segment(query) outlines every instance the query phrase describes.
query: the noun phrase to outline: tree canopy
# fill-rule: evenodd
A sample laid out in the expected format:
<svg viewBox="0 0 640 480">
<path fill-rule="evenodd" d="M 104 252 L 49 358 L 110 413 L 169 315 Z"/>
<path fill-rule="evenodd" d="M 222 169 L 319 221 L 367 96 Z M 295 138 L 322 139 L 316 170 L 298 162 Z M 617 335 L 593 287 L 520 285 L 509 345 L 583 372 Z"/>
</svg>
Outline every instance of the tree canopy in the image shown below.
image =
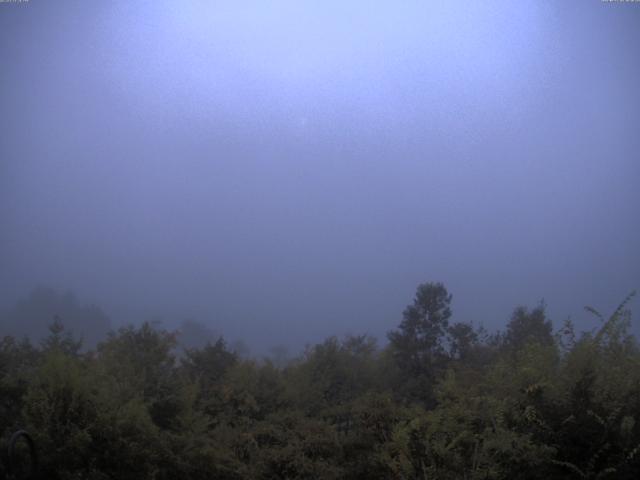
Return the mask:
<svg viewBox="0 0 640 480">
<path fill-rule="evenodd" d="M 414 301 L 404 311 L 399 326 L 388 334 L 389 344 L 380 346 L 369 336 L 332 337 L 288 359 L 246 358 L 231 350 L 222 336 L 201 346 L 179 350 L 179 332 L 168 332 L 148 323 L 113 330 L 94 348 L 81 348 L 79 340 L 67 331 L 60 317 L 52 323 L 48 337 L 36 344 L 7 335 L 0 342 L 0 430 L 3 450 L 11 432 L 24 428 L 31 432 L 40 453 L 40 478 L 61 479 L 459 479 L 638 478 L 640 467 L 640 347 L 630 331 L 629 297 L 608 318 L 590 308 L 603 322 L 594 332 L 578 333 L 568 321 L 555 332 L 542 304 L 532 309 L 517 306 L 504 332 L 491 334 L 466 322 L 452 322 L 451 295 L 440 282 L 419 285 Z M 8 467 L 3 453 L 0 469 Z"/>
</svg>

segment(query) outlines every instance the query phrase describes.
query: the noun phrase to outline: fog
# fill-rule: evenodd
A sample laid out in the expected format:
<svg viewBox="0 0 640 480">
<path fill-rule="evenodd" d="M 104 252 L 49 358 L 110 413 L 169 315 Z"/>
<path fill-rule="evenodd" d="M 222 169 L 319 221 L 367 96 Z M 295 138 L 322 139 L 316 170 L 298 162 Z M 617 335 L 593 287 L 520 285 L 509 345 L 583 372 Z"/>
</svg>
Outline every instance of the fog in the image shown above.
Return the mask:
<svg viewBox="0 0 640 480">
<path fill-rule="evenodd" d="M 281 344 L 296 348 L 334 334 L 368 333 L 381 339 L 396 325 L 420 282 L 442 281 L 453 295 L 452 318 L 499 330 L 517 305 L 537 305 L 543 298 L 557 327 L 569 315 L 580 329 L 592 328 L 594 320 L 583 308 L 587 304 L 609 313 L 631 290 L 640 287 L 640 156 L 640 5 L 602 1 L 352 2 L 59 1 L 0 4 L 0 310 L 8 311 L 38 285 L 73 293 L 81 304 L 97 304 L 115 326 L 154 318 L 171 327 L 192 318 L 233 340 L 242 339 L 255 352 Z"/>
</svg>

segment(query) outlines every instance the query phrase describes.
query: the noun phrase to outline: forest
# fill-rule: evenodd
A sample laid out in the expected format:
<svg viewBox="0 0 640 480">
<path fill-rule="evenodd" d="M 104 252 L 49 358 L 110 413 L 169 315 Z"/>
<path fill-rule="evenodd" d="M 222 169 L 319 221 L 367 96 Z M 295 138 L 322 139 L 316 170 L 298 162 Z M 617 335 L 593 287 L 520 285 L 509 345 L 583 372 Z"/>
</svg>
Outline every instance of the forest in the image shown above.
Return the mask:
<svg viewBox="0 0 640 480">
<path fill-rule="evenodd" d="M 9 478 L 6 446 L 11 433 L 24 428 L 34 440 L 39 460 L 35 478 L 58 479 L 497 479 L 599 478 L 636 479 L 640 473 L 640 348 L 631 331 L 630 295 L 609 315 L 584 307 L 601 321 L 597 329 L 579 333 L 570 321 L 553 326 L 542 303 L 534 308 L 516 307 L 504 331 L 491 333 L 469 323 L 452 322 L 452 297 L 443 283 L 423 283 L 382 346 L 370 336 L 331 337 L 287 361 L 241 356 L 221 337 L 198 348 L 178 348 L 177 333 L 149 323 L 112 330 L 93 347 L 87 347 L 65 327 L 63 317 L 52 319 L 48 336 L 38 342 L 6 335 L 0 342 L 0 425 L 2 456 L 0 478 Z M 13 464 L 15 479 L 29 466 Z"/>
</svg>

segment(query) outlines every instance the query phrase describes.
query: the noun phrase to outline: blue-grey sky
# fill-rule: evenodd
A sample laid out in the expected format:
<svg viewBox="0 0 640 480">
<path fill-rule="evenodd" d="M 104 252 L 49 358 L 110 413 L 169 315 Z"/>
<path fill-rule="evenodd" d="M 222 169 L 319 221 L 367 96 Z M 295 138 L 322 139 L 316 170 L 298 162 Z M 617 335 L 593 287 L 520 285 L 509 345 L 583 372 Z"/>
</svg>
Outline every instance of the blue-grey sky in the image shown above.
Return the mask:
<svg viewBox="0 0 640 480">
<path fill-rule="evenodd" d="M 441 280 L 453 294 L 454 318 L 500 329 L 517 304 L 535 305 L 543 297 L 557 326 L 569 315 L 584 329 L 592 324 L 581 308 L 587 303 L 608 312 L 640 282 L 640 3 L 582 1 L 269 1 L 32 1 L 0 4 L 0 305 L 9 305 L 37 285 L 50 285 L 101 305 L 115 323 L 161 315 L 170 323 L 193 317 L 257 349 L 280 343 L 300 345 L 334 334 L 367 332 L 380 338 L 399 321 L 419 282 Z"/>
</svg>

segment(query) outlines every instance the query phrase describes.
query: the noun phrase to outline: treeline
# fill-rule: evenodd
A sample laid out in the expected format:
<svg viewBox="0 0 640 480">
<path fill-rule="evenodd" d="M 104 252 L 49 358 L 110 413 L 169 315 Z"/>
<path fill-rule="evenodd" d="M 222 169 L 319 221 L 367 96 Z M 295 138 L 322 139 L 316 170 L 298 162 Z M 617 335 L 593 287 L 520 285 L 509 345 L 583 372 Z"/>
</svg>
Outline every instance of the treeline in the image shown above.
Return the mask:
<svg viewBox="0 0 640 480">
<path fill-rule="evenodd" d="M 19 339 L 27 335 L 33 342 L 40 342 L 47 333 L 47 327 L 54 321 L 58 321 L 64 324 L 65 329 L 75 335 L 82 340 L 84 348 L 94 348 L 107 334 L 111 328 L 110 318 L 96 305 L 84 305 L 79 302 L 74 294 L 70 292 L 62 293 L 48 287 L 41 286 L 36 288 L 25 298 L 19 301 L 13 306 L 7 310 L 0 309 L 0 336 L 9 335 Z"/>
<path fill-rule="evenodd" d="M 640 478 L 640 350 L 629 330 L 631 315 L 627 308 L 630 295 L 609 318 L 591 309 L 603 322 L 598 330 L 578 335 L 569 321 L 555 332 L 542 305 L 533 309 L 517 308 L 504 332 L 490 334 L 467 323 L 451 323 L 451 297 L 442 283 L 420 284 L 413 303 L 406 308 L 399 326 L 388 334 L 388 344 L 382 349 L 368 336 L 327 339 L 285 364 L 239 357 L 221 338 L 198 349 L 176 350 L 176 334 L 147 324 L 118 329 L 88 352 L 55 321 L 48 336 L 38 345 L 8 336 L 0 342 L 0 427 L 4 445 L 11 432 L 24 427 L 34 436 L 40 459 L 40 479 L 459 479 Z"/>
</svg>

